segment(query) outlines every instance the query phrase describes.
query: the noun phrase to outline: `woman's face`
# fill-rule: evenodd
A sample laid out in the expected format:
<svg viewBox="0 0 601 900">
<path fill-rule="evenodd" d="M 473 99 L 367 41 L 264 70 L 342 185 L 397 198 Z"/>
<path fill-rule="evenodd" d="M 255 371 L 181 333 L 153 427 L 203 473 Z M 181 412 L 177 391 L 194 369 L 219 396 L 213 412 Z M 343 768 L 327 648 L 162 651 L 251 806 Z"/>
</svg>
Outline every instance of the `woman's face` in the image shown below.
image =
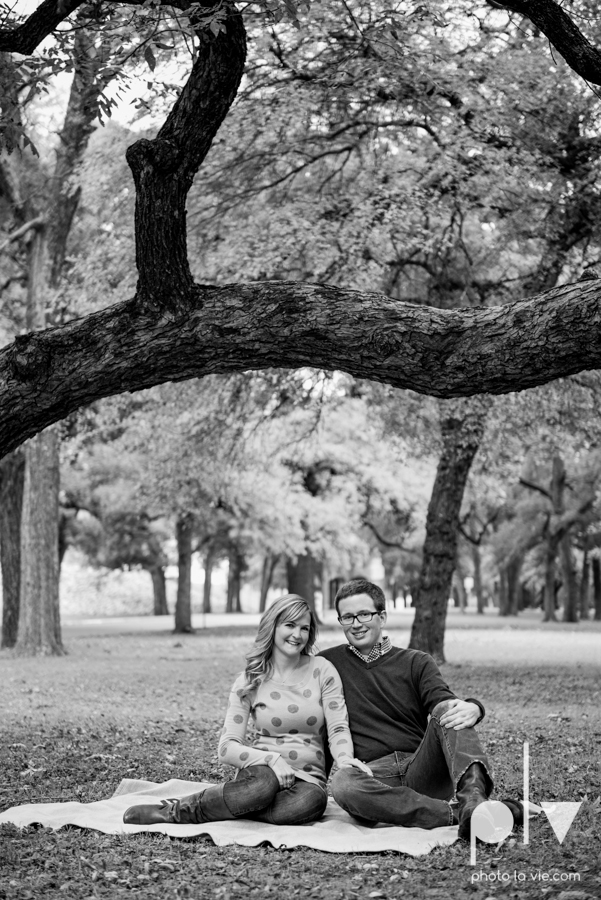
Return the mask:
<svg viewBox="0 0 601 900">
<path fill-rule="evenodd" d="M 309 612 L 306 612 L 299 618 L 293 621 L 284 616 L 277 625 L 275 629 L 274 640 L 274 648 L 276 648 L 288 658 L 293 658 L 299 656 L 307 644 L 309 638 L 311 619 Z"/>
</svg>

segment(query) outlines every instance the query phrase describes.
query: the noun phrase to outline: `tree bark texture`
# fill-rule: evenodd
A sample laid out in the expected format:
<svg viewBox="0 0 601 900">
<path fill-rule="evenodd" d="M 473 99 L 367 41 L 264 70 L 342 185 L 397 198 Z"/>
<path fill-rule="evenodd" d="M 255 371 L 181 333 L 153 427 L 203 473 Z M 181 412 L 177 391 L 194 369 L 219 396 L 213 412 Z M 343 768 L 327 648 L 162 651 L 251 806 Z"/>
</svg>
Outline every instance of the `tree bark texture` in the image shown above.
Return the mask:
<svg viewBox="0 0 601 900">
<path fill-rule="evenodd" d="M 59 441 L 56 429 L 51 427 L 28 442 L 25 448 L 26 459 L 21 532 L 21 585 L 18 635 L 16 647 L 17 652 L 24 655 L 49 654 L 64 654 L 60 627 L 58 581 L 58 535 L 57 526 L 59 506 L 58 495 L 59 491 L 57 458 Z"/>
<path fill-rule="evenodd" d="M 472 462 L 482 439 L 488 405 L 482 397 L 469 400 L 444 402 L 440 404 L 442 450 L 427 514 L 426 531 L 422 563 L 415 602 L 416 610 L 409 647 L 430 653 L 438 661 L 444 661 L 444 634 L 447 608 L 456 558 L 460 511 L 466 482 Z"/>
<path fill-rule="evenodd" d="M 447 310 L 411 306 L 381 295 L 349 291 L 326 285 L 276 282 L 204 287 L 191 296 L 187 313 L 175 318 L 141 313 L 132 300 L 57 327 L 17 337 L 14 343 L 0 351 L 0 454 L 4 455 L 41 429 L 100 397 L 209 374 L 278 367 L 293 368 L 308 366 L 341 371 L 439 397 L 451 397 L 522 390 L 584 369 L 601 367 L 601 280 L 562 286 L 539 299 L 490 308 Z"/>
<path fill-rule="evenodd" d="M 18 450 L 9 455 L 0 465 L 0 560 L 2 571 L 2 598 L 3 604 L 1 648 L 13 647 L 17 640 L 20 598 L 20 570 L 21 562 L 20 533 L 25 470 L 25 460 L 23 450 Z"/>
<path fill-rule="evenodd" d="M 176 525 L 176 534 L 178 553 L 178 577 L 175 614 L 175 623 L 174 632 L 179 633 L 189 633 L 193 632 L 191 617 L 191 578 L 193 522 L 190 516 L 185 514 L 178 518 Z"/>
<path fill-rule="evenodd" d="M 157 565 L 148 569 L 152 580 L 153 592 L 153 614 L 157 616 L 168 615 L 169 613 L 166 594 L 166 584 L 164 567 Z"/>
</svg>

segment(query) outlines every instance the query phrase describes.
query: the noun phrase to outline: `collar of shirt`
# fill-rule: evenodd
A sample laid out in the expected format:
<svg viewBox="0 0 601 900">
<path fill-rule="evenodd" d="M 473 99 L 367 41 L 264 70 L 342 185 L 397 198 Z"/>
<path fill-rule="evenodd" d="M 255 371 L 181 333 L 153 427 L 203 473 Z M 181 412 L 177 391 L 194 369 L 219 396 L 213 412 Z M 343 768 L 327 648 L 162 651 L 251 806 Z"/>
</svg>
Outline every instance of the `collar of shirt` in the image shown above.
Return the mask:
<svg viewBox="0 0 601 900">
<path fill-rule="evenodd" d="M 390 638 L 385 635 L 381 642 L 377 642 L 371 650 L 368 655 L 364 655 L 355 647 L 349 643 L 348 646 L 351 651 L 363 661 L 368 663 L 374 661 L 384 655 L 392 649 Z"/>
</svg>

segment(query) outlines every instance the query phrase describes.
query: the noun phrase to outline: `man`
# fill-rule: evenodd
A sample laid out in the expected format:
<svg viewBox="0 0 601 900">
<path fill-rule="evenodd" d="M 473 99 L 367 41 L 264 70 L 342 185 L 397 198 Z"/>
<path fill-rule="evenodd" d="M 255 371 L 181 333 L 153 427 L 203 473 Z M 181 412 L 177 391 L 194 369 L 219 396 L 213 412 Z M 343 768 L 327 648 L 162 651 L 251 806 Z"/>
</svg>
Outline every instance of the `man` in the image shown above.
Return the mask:
<svg viewBox="0 0 601 900">
<path fill-rule="evenodd" d="M 487 758 L 474 727 L 485 715 L 483 705 L 475 699 L 459 700 L 445 683 L 434 660 L 424 652 L 394 648 L 382 631 L 386 621 L 385 598 L 381 588 L 359 577 L 341 585 L 334 602 L 348 643 L 325 650 L 320 654 L 334 664 L 342 679 L 348 711 L 355 756 L 368 764 L 373 775 L 349 768 L 338 770 L 331 781 L 332 792 L 339 805 L 355 817 L 374 822 L 426 828 L 459 824 L 459 838 L 469 840 L 471 816 L 475 808 L 489 797 L 493 787 Z M 511 811 L 516 824 L 522 824 L 523 812 L 519 801 L 503 800 Z"/>
</svg>

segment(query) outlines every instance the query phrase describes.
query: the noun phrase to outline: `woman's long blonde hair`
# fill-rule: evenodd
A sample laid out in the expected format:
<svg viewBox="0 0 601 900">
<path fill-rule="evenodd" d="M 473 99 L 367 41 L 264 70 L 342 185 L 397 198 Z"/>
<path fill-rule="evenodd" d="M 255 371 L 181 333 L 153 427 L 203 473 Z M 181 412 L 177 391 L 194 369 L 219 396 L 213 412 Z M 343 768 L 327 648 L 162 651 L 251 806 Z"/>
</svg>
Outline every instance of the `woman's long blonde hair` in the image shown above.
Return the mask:
<svg viewBox="0 0 601 900">
<path fill-rule="evenodd" d="M 297 594 L 289 594 L 280 598 L 271 605 L 261 618 L 257 635 L 252 648 L 246 656 L 247 662 L 245 669 L 246 683 L 243 689 L 242 697 L 246 696 L 259 686 L 261 682 L 271 675 L 273 670 L 272 655 L 276 627 L 284 620 L 295 622 L 308 612 L 310 616 L 309 636 L 306 646 L 301 650 L 301 655 L 311 655 L 316 642 L 318 630 L 315 614 L 307 602 Z"/>
</svg>

